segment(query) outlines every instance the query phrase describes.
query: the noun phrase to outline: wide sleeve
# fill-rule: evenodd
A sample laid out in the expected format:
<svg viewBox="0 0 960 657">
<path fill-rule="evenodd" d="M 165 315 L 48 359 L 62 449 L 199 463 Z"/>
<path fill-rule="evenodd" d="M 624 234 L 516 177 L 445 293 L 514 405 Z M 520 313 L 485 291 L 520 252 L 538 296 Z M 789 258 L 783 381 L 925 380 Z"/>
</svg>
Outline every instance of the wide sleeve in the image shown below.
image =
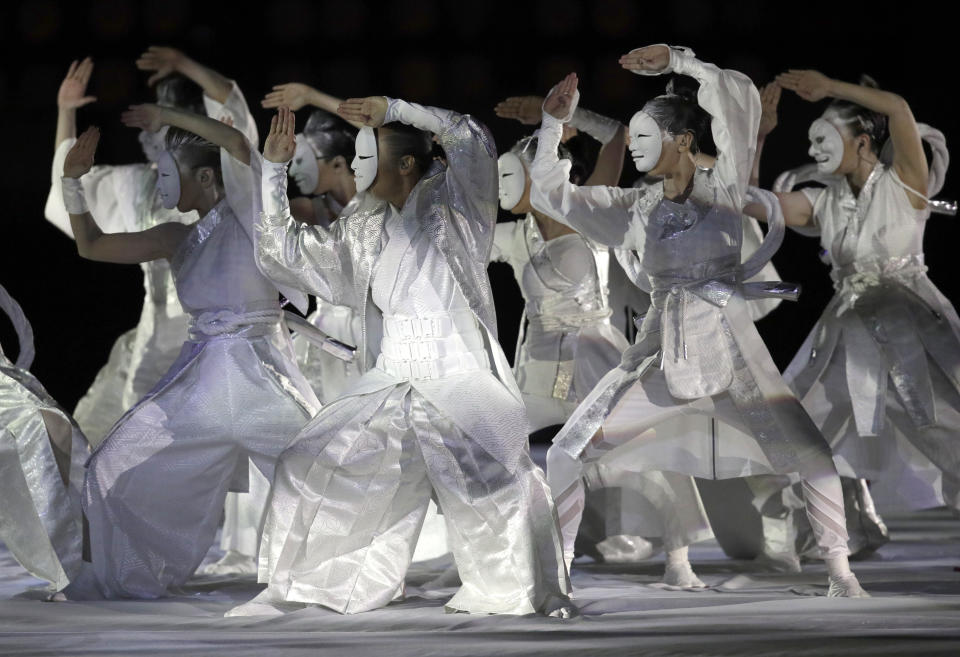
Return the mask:
<svg viewBox="0 0 960 657">
<path fill-rule="evenodd" d="M 330 232 L 316 225 L 305 224 L 295 220 L 290 213 L 287 192 L 287 164 L 264 161 L 261 182 L 263 209 L 254 227 L 257 264 L 262 273 L 277 284 L 306 291 L 329 303 L 360 309 L 360 300 L 355 298 L 353 279 L 353 268 L 347 241 L 343 233 L 345 221 L 335 221 Z"/>
<path fill-rule="evenodd" d="M 535 158 L 529 174 L 531 179 L 530 201 L 535 209 L 572 228 L 594 241 L 607 246 L 634 249 L 640 249 L 637 236 L 638 232 L 632 228 L 634 208 L 648 191 L 644 189 L 628 189 L 604 186 L 578 186 L 569 182 L 570 160 L 559 160 L 557 150 L 562 132 L 562 121 L 544 113 L 538 139 L 538 146 Z"/>
<path fill-rule="evenodd" d="M 396 99 L 389 99 L 385 122 L 399 121 L 434 134 L 444 151 L 447 167 L 445 175 L 452 220 L 470 254 L 478 261 L 485 264 L 488 260 L 497 216 L 498 188 L 497 153 L 492 136 L 486 126 L 469 115 L 463 115 L 450 110 L 423 106 Z"/>
<path fill-rule="evenodd" d="M 226 100 L 222 103 L 204 94 L 203 98 L 204 104 L 208 117 L 218 120 L 229 118 L 234 128 L 242 132 L 252 146 L 257 149 L 259 142 L 259 137 L 257 127 L 244 96 L 236 83 L 231 80 L 231 90 Z"/>
<path fill-rule="evenodd" d="M 714 170 L 718 180 L 725 190 L 730 203 L 739 211 L 743 206 L 755 155 L 761 110 L 759 92 L 747 76 L 737 71 L 720 69 L 715 65 L 700 61 L 688 49 L 670 48 L 670 68 L 674 73 L 691 76 L 700 83 L 697 99 L 699 104 L 711 117 L 711 132 L 718 154 Z"/>
<path fill-rule="evenodd" d="M 115 166 L 94 166 L 81 179 L 86 201 L 91 214 L 100 230 L 106 233 L 135 232 L 145 228 L 136 224 L 136 202 L 139 186 L 145 184 L 144 178 L 149 172 L 149 164 Z M 45 218 L 71 238 L 73 234 L 69 217 L 63 202 L 61 177 L 62 179 L 65 157 L 77 139 L 71 138 L 63 141 L 56 149 L 51 169 L 51 184 L 44 210 Z"/>
</svg>

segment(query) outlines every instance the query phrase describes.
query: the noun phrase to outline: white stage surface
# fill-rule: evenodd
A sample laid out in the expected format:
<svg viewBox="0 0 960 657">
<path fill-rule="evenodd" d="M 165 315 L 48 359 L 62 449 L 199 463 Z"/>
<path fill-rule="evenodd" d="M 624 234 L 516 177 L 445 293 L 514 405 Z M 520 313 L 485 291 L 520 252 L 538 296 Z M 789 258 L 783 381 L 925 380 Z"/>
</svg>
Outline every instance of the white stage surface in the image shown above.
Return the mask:
<svg viewBox="0 0 960 657">
<path fill-rule="evenodd" d="M 593 565 L 575 567 L 573 577 L 581 617 L 567 621 L 538 617 L 483 617 L 444 613 L 442 604 L 454 588 L 425 593 L 417 587 L 444 569 L 440 559 L 414 568 L 409 575 L 407 599 L 375 612 L 345 616 L 313 607 L 275 618 L 223 618 L 223 612 L 255 595 L 259 588 L 252 578 L 229 582 L 221 578 L 196 578 L 179 594 L 159 601 L 44 602 L 41 583 L 25 575 L 6 550 L 0 547 L 0 655 L 222 655 L 230 657 L 296 655 L 403 655 L 455 657 L 461 655 L 737 655 L 869 655 L 873 656 L 960 655 L 960 521 L 944 510 L 888 518 L 893 540 L 870 560 L 853 564 L 863 585 L 875 597 L 863 600 L 827 599 L 823 565 L 809 565 L 800 577 L 754 573 L 749 562 L 728 561 L 714 543 L 691 547 L 691 562 L 711 590 L 697 593 L 662 590 L 655 585 L 662 570 L 662 559 L 629 567 Z"/>
</svg>

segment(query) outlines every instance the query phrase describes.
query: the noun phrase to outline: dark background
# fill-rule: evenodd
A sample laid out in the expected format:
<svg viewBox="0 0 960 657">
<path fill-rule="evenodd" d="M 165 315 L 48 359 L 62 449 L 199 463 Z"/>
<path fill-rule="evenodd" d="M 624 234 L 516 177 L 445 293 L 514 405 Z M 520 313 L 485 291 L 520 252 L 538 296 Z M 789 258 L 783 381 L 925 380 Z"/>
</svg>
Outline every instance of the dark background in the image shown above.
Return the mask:
<svg viewBox="0 0 960 657">
<path fill-rule="evenodd" d="M 125 163 L 142 159 L 135 132 L 119 125 L 119 113 L 130 103 L 153 99 L 133 61 L 149 45 L 172 45 L 237 80 L 251 105 L 263 135 L 271 116 L 258 102 L 273 84 L 299 80 L 341 97 L 384 94 L 472 113 L 488 124 L 503 151 L 529 129 L 494 117 L 492 106 L 507 95 L 543 93 L 565 73 L 577 70 L 581 80 L 582 105 L 626 122 L 647 98 L 662 92 L 665 79 L 635 77 L 619 68 L 616 57 L 635 47 L 661 42 L 691 46 L 701 59 L 746 72 L 759 86 L 786 68 L 815 68 L 831 76 L 852 81 L 865 72 L 908 99 L 918 119 L 942 129 L 949 140 L 958 134 L 955 101 L 955 32 L 934 5 L 908 2 L 889 12 L 867 2 L 797 3 L 679 1 L 646 3 L 623 0 L 570 1 L 395 0 L 386 4 L 360 0 L 282 0 L 245 6 L 240 2 L 169 0 L 133 4 L 116 0 L 68 3 L 41 0 L 0 6 L 0 125 L 2 136 L 0 281 L 22 305 L 35 328 L 37 356 L 32 370 L 65 407 L 72 408 L 106 360 L 113 341 L 138 321 L 143 293 L 139 267 L 93 263 L 78 258 L 73 243 L 42 218 L 48 190 L 55 128 L 57 89 L 71 59 L 92 55 L 96 64 L 89 91 L 100 101 L 79 111 L 79 128 L 95 122 L 103 129 L 98 163 Z M 805 285 L 800 303 L 785 303 L 758 326 L 780 368 L 785 367 L 832 294 L 826 268 L 817 259 L 817 241 L 789 234 L 774 261 L 784 279 Z M 778 128 L 768 140 L 761 183 L 768 186 L 779 171 L 807 161 L 806 127 L 823 109 L 784 92 Z M 925 247 L 931 278 L 952 301 L 960 299 L 955 247 L 960 231 L 955 218 L 933 216 L 927 227 Z M 509 267 L 491 267 L 504 349 L 512 356 L 521 302 Z M 9 324 L 0 320 L 0 338 L 9 356 L 17 351 Z M 950 176 L 941 197 L 958 198 L 957 178 Z M 636 177 L 629 162 L 625 165 L 624 185 Z"/>
</svg>

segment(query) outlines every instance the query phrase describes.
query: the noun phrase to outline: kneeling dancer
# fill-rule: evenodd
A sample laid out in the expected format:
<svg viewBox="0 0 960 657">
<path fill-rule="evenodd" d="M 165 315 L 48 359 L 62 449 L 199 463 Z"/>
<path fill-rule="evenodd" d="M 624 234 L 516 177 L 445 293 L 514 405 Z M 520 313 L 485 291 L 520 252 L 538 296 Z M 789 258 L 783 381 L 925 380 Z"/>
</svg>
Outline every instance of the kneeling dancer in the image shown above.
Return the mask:
<svg viewBox="0 0 960 657">
<path fill-rule="evenodd" d="M 353 306 L 364 320 L 358 356 L 377 363 L 307 425 L 280 459 L 260 554 L 260 580 L 270 585 L 260 596 L 227 615 L 269 614 L 295 603 L 315 603 L 346 614 L 383 607 L 399 595 L 432 494 L 444 514 L 450 546 L 464 585 L 446 605 L 448 610 L 481 613 L 568 615 L 568 579 L 562 558 L 557 519 L 545 479 L 528 454 L 526 417 L 518 388 L 495 335 L 496 321 L 486 268 L 493 238 L 498 194 L 496 152 L 489 131 L 470 116 L 381 97 L 345 100 L 339 111 L 344 118 L 362 123 L 353 164 L 358 193 L 329 231 L 292 220 L 286 202 L 286 164 L 295 150 L 292 113 L 281 107 L 266 144 L 263 189 L 264 212 L 258 227 L 258 255 L 262 269 L 277 282 L 298 286 L 330 303 Z M 431 132 L 444 150 L 447 164 L 431 159 Z"/>
</svg>

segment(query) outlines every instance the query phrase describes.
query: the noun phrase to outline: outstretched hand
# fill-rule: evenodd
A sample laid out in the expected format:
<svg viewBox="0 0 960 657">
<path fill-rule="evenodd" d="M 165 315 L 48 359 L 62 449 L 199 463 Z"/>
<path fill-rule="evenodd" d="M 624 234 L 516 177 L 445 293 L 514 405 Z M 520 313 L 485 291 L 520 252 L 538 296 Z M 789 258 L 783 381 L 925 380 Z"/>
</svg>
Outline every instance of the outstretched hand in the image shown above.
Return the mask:
<svg viewBox="0 0 960 657">
<path fill-rule="evenodd" d="M 85 95 L 88 83 L 93 70 L 93 60 L 88 56 L 78 63 L 75 59 L 71 64 L 67 74 L 60 86 L 57 98 L 58 109 L 65 110 L 75 109 L 96 101 L 96 97 Z"/>
<path fill-rule="evenodd" d="M 276 163 L 284 163 L 292 159 L 296 149 L 295 132 L 295 113 L 287 107 L 281 106 L 278 110 L 277 114 L 273 116 L 269 132 L 264 144 L 263 154 L 266 160 Z"/>
<path fill-rule="evenodd" d="M 157 105 L 153 104 L 142 104 L 140 105 L 131 105 L 126 112 L 121 113 L 121 122 L 125 125 L 129 127 L 139 128 L 151 132 L 156 132 L 165 124 L 162 117 L 163 109 Z"/>
<path fill-rule="evenodd" d="M 777 76 L 776 81 L 782 87 L 793 91 L 803 99 L 813 103 L 831 95 L 830 90 L 831 79 L 817 71 L 809 70 L 798 70 L 792 69 Z"/>
<path fill-rule="evenodd" d="M 342 102 L 337 109 L 338 114 L 345 120 L 376 128 L 383 125 L 388 107 L 388 102 L 385 96 L 372 96 L 364 98 L 351 98 Z"/>
<path fill-rule="evenodd" d="M 625 69 L 631 71 L 661 71 L 667 68 L 670 62 L 670 52 L 669 47 L 662 45 L 653 45 L 640 48 L 623 55 L 619 59 L 620 65 Z"/>
<path fill-rule="evenodd" d="M 155 73 L 148 78 L 148 85 L 153 86 L 160 80 L 177 71 L 178 66 L 185 56 L 182 52 L 174 48 L 154 46 L 150 46 L 136 61 L 137 68 L 143 71 L 151 71 Z"/>
<path fill-rule="evenodd" d="M 780 100 L 782 88 L 775 80 L 763 86 L 760 90 L 761 110 L 761 114 L 758 132 L 758 138 L 763 138 L 773 131 L 777 125 L 778 121 L 778 105 Z"/>
<path fill-rule="evenodd" d="M 578 80 L 576 73 L 570 73 L 551 90 L 543 104 L 543 111 L 557 119 L 561 120 L 567 117 L 570 111 L 577 88 Z"/>
<path fill-rule="evenodd" d="M 535 125 L 539 123 L 541 119 L 541 111 L 544 102 L 544 98 L 539 96 L 518 96 L 514 97 L 510 97 L 500 102 L 495 106 L 494 111 L 498 117 L 508 119 L 514 119 L 525 125 Z"/>
<path fill-rule="evenodd" d="M 67 154 L 64 162 L 63 173 L 64 177 L 73 178 L 79 178 L 90 170 L 93 164 L 100 135 L 99 127 L 91 126 L 79 136 Z"/>
<path fill-rule="evenodd" d="M 265 96 L 261 103 L 262 107 L 267 108 L 278 108 L 282 106 L 294 111 L 297 111 L 307 104 L 310 93 L 312 89 L 308 85 L 293 82 L 273 86 L 272 91 Z"/>
</svg>

